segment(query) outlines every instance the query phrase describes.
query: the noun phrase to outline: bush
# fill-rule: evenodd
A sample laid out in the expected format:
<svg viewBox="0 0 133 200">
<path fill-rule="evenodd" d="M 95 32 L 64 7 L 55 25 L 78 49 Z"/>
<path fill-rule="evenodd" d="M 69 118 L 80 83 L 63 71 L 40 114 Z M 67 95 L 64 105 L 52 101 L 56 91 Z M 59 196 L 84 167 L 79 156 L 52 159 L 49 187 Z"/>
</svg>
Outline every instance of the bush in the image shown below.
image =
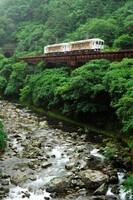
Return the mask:
<svg viewBox="0 0 133 200">
<path fill-rule="evenodd" d="M 133 174 L 132 174 L 126 179 L 125 179 L 123 183 L 124 189 L 127 193 L 128 194 L 132 196 L 133 198 Z"/>
<path fill-rule="evenodd" d="M 132 48 L 133 40 L 133 38 L 127 34 L 124 34 L 122 35 L 115 40 L 114 43 L 114 47 L 122 49 L 128 49 Z"/>
<path fill-rule="evenodd" d="M 42 72 L 36 74 L 31 76 L 28 78 L 25 86 L 21 91 L 20 96 L 20 100 L 25 103 L 32 104 L 38 107 L 48 108 L 48 109 L 52 107 L 56 107 L 58 103 L 59 99 L 57 97 L 57 89 L 59 86 L 64 84 L 67 80 L 68 76 L 68 72 L 67 68 L 63 68 L 63 67 L 61 68 L 47 69 Z"/>
<path fill-rule="evenodd" d="M 4 151 L 4 150 L 6 147 L 6 143 L 5 138 L 7 137 L 7 133 L 3 130 L 3 125 L 1 121 L 0 122 L 0 151 Z"/>
<path fill-rule="evenodd" d="M 110 64 L 110 67 L 106 73 L 106 74 L 103 79 L 103 82 L 106 88 L 106 89 L 109 93 L 111 102 L 110 101 L 110 105 L 114 110 L 114 111 L 118 117 L 119 120 L 122 125 L 122 132 L 128 133 L 132 134 L 133 128 L 133 76 L 132 78 L 133 70 L 133 59 L 129 59 L 125 58 L 120 62 L 114 62 Z"/>
<path fill-rule="evenodd" d="M 108 159 L 113 159 L 115 157 L 116 153 L 116 149 L 113 147 L 106 147 L 104 153 L 105 159 L 110 160 Z"/>
</svg>

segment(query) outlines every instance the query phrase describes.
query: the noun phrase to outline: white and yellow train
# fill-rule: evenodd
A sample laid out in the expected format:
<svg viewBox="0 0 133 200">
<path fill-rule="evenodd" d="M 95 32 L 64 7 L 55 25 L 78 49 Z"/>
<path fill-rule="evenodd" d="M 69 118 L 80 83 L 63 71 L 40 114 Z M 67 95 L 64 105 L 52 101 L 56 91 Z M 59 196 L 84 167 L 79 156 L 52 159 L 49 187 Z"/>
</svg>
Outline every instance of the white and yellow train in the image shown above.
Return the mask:
<svg viewBox="0 0 133 200">
<path fill-rule="evenodd" d="M 47 55 L 56 54 L 54 55 L 58 54 L 71 53 L 71 54 L 84 52 L 88 53 L 86 52 L 99 51 L 103 51 L 104 47 L 104 40 L 97 38 L 92 38 L 94 39 L 89 39 L 77 41 L 75 41 L 67 43 L 63 43 L 48 45 L 44 47 L 44 54 Z"/>
</svg>

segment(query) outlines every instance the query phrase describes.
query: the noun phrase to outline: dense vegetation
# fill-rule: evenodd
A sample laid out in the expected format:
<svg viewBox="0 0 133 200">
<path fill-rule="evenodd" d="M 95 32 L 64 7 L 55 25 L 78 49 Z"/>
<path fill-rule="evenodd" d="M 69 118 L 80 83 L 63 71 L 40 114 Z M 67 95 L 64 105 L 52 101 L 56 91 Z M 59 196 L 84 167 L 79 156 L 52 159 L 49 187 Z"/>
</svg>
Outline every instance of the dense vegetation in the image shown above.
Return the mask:
<svg viewBox="0 0 133 200">
<path fill-rule="evenodd" d="M 132 10 L 133 4 L 132 0 L 89 0 L 37 0 L 39 1 L 32 0 L 26 1 L 28 0 L 0 0 L 0 47 L 4 47 L 9 43 L 14 43 L 16 47 L 18 53 L 27 54 L 25 53 L 43 54 L 43 47 L 47 44 L 58 42 L 77 40 L 82 39 L 95 37 L 99 37 L 105 40 L 105 44 L 111 47 L 118 48 L 122 47 L 130 48 L 132 44 L 132 35 L 133 23 L 132 25 L 133 17 Z"/>
<path fill-rule="evenodd" d="M 14 62 L 14 58 L 8 59 L 1 56 L 0 67 L 0 89 L 1 95 L 7 98 L 19 98 L 24 103 L 25 103 L 46 109 L 50 109 L 63 114 L 74 119 L 88 123 L 94 124 L 95 126 L 113 130 L 120 129 L 124 136 L 131 136 L 133 129 L 133 59 L 124 59 L 120 62 L 115 62 L 111 63 L 106 60 L 93 60 L 78 68 L 71 71 L 69 67 L 62 67 L 47 69 L 44 63 L 40 63 L 34 67 L 30 66 L 22 62 Z"/>
<path fill-rule="evenodd" d="M 5 140 L 7 136 L 7 134 L 3 129 L 3 124 L 0 120 L 0 153 L 2 150 L 3 152 L 6 146 L 6 140 Z"/>
</svg>

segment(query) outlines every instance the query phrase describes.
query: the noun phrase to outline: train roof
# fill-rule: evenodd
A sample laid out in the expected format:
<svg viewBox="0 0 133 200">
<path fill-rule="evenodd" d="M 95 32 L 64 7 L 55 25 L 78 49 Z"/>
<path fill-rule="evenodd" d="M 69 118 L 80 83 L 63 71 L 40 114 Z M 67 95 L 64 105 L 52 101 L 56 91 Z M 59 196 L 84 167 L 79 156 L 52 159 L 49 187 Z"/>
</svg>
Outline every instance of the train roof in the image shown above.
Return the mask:
<svg viewBox="0 0 133 200">
<path fill-rule="evenodd" d="M 58 46 L 67 45 L 69 43 L 56 43 L 58 44 L 53 44 L 45 46 L 46 47 L 51 47 Z"/>
<path fill-rule="evenodd" d="M 84 40 L 74 41 L 70 42 L 70 44 L 79 43 L 84 43 L 92 41 L 100 41 L 104 42 L 105 41 L 99 38 L 91 38 L 93 39 L 88 39 Z"/>
</svg>

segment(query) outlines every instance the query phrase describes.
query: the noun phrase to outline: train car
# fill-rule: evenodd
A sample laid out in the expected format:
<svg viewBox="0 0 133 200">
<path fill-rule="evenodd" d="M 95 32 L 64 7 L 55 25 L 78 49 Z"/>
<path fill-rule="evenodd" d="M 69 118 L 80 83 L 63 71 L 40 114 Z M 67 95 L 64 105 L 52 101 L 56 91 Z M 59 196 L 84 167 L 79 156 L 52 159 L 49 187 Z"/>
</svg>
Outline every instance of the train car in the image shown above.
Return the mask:
<svg viewBox="0 0 133 200">
<path fill-rule="evenodd" d="M 83 51 L 103 51 L 104 47 L 104 40 L 97 38 L 92 38 L 94 39 L 83 40 L 71 42 L 69 43 L 70 45 L 69 50 L 73 52 L 80 51 L 80 52 Z"/>
<path fill-rule="evenodd" d="M 45 46 L 44 49 L 44 54 L 52 54 L 56 53 L 56 54 L 60 53 L 64 53 L 69 51 L 69 43 L 61 43 L 57 44 L 54 44 Z"/>
<path fill-rule="evenodd" d="M 54 55 L 67 53 L 71 54 L 76 53 L 86 52 L 97 51 L 103 51 L 104 47 L 104 40 L 97 38 L 92 38 L 94 39 L 89 39 L 85 40 L 75 41 L 67 43 L 63 43 L 48 45 L 44 47 L 44 54 L 47 55 L 52 55 L 50 54 Z"/>
</svg>

